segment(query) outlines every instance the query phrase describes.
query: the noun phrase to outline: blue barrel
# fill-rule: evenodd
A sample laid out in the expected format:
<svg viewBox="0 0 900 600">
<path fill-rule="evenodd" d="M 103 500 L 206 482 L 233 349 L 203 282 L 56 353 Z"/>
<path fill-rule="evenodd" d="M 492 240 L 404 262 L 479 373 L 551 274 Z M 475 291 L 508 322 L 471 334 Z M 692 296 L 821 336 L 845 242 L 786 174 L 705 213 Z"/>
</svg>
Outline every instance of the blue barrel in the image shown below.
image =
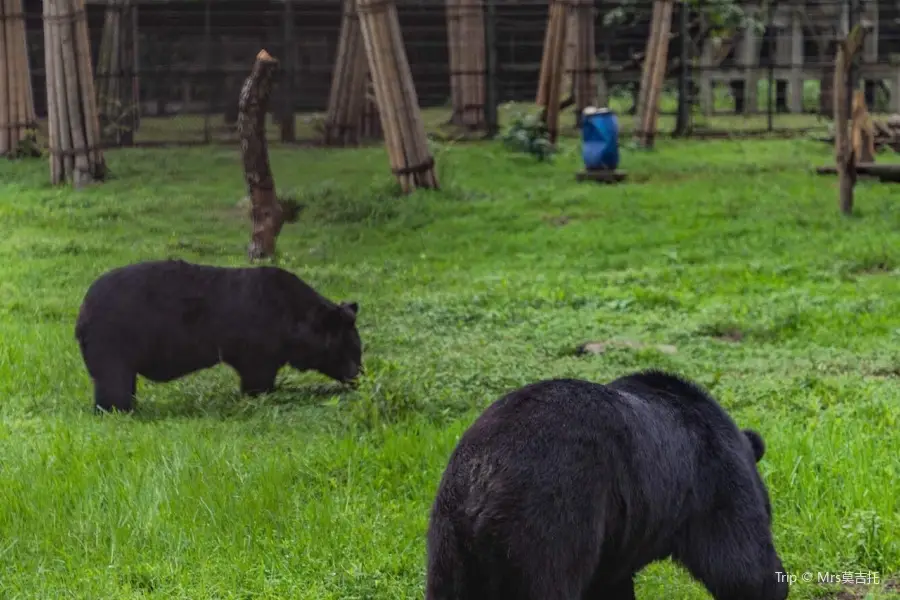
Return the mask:
<svg viewBox="0 0 900 600">
<path fill-rule="evenodd" d="M 619 165 L 618 121 L 614 113 L 609 108 L 599 108 L 589 107 L 584 110 L 582 118 L 582 155 L 586 170 L 598 170 L 602 169 L 615 170 Z"/>
</svg>

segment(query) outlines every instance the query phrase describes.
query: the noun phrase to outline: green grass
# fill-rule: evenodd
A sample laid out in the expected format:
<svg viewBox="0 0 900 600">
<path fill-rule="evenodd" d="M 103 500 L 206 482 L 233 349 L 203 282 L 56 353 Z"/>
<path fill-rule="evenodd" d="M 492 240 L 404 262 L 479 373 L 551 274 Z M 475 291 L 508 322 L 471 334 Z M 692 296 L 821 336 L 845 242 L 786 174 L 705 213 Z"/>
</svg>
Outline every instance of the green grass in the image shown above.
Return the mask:
<svg viewBox="0 0 900 600">
<path fill-rule="evenodd" d="M 311 151 L 273 147 L 273 169 L 278 187 L 306 204 L 298 223 L 286 226 L 279 239 L 280 262 L 333 299 L 358 299 L 367 373 L 358 391 L 347 392 L 315 374 L 281 373 L 279 392 L 255 399 L 238 397 L 236 375 L 223 365 L 162 386 L 139 381 L 137 414 L 99 418 L 91 413 L 91 387 L 74 339 L 74 320 L 86 286 L 104 270 L 133 261 L 170 257 L 223 265 L 243 265 L 250 227 L 238 203 L 245 191 L 236 148 L 116 151 L 106 155 L 116 179 L 84 191 L 49 187 L 47 162 L 0 163 L 0 572 L 0 598 L 173 599 L 422 598 L 425 531 L 435 488 L 458 436 L 487 404 L 509 389 L 546 377 L 571 376 L 604 381 L 645 366 L 672 369 L 709 386 L 742 426 L 759 428 L 769 447 L 760 467 L 772 494 L 776 543 L 789 572 L 879 572 L 871 598 L 891 598 L 885 581 L 900 574 L 900 283 L 900 216 L 896 188 L 866 181 L 857 186 L 857 216 L 840 217 L 834 179 L 812 175 L 811 166 L 832 161 L 830 146 L 809 141 L 661 142 L 654 153 L 622 152 L 630 182 L 613 188 L 574 183 L 579 148 L 568 141 L 555 161 L 545 165 L 491 143 L 435 147 L 443 190 L 397 198 L 383 149 Z M 657 564 L 643 572 L 637 589 L 640 600 L 707 598 L 705 592 L 672 564 Z M 838 597 L 831 587 L 797 581 L 790 598 Z M 589 340 L 618 342 L 603 355 L 575 356 L 575 346 Z"/>
<path fill-rule="evenodd" d="M 237 142 L 238 136 L 234 125 L 225 125 L 223 114 L 178 114 L 162 117 L 144 116 L 135 137 L 135 145 L 203 143 L 208 128 L 209 140 L 216 142 Z M 691 119 L 694 135 L 729 132 L 735 135 L 759 135 L 769 130 L 768 105 L 768 82 L 764 78 L 758 84 L 756 112 L 749 114 L 734 114 L 734 100 L 725 84 L 715 84 L 713 90 L 714 114 L 704 115 L 698 105 L 694 107 Z M 804 87 L 804 114 L 773 113 L 771 128 L 780 131 L 806 131 L 820 135 L 829 132 L 830 121 L 816 114 L 818 107 L 818 81 L 806 81 Z M 326 111 L 295 114 L 295 139 L 302 143 L 322 141 Z M 446 125 L 452 113 L 448 102 L 447 106 L 421 109 L 425 131 L 442 138 L 453 138 L 461 133 L 455 127 Z M 671 82 L 660 98 L 660 113 L 657 126 L 661 135 L 666 136 L 674 132 L 678 103 L 677 82 Z M 608 106 L 618 113 L 622 134 L 629 134 L 635 126 L 634 116 L 626 113 L 633 105 L 631 94 L 615 88 L 608 99 Z M 537 113 L 540 109 L 533 104 L 508 102 L 498 106 L 498 118 L 502 127 L 506 127 L 517 112 Z M 574 109 L 570 108 L 560 114 L 560 134 L 564 137 L 575 138 L 579 135 L 575 127 Z M 281 129 L 271 115 L 265 120 L 268 140 L 279 140 Z M 873 118 L 884 120 L 888 115 L 881 96 L 877 104 L 869 108 Z M 46 140 L 46 122 L 39 121 L 40 138 Z"/>
</svg>

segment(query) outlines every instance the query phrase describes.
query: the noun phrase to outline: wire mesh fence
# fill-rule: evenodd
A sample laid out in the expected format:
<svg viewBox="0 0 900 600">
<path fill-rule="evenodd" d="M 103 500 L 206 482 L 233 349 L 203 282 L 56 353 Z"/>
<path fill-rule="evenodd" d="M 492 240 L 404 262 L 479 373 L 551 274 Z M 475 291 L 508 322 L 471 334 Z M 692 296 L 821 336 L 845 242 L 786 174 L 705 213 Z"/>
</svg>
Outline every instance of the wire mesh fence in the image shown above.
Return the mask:
<svg viewBox="0 0 900 600">
<path fill-rule="evenodd" d="M 258 51 L 264 48 L 282 62 L 282 74 L 272 97 L 268 139 L 309 143 L 320 142 L 342 19 L 342 0 L 132 0 L 134 8 L 119 26 L 131 28 L 133 59 L 112 69 L 97 69 L 108 11 L 121 9 L 122 3 L 104 1 L 86 5 L 97 80 L 112 77 L 135 92 L 139 117 L 124 126 L 135 130 L 120 144 L 237 143 L 236 120 L 239 91 Z M 836 43 L 854 23 L 867 22 L 872 26 L 858 70 L 872 116 L 900 111 L 900 9 L 896 3 L 849 0 L 814 0 L 731 5 L 715 0 L 700 0 L 674 7 L 664 91 L 661 96 L 659 127 L 661 136 L 678 130 L 683 135 L 707 136 L 789 132 L 827 131 L 830 122 L 832 69 Z M 485 51 L 494 58 L 493 78 L 501 122 L 515 112 L 534 110 L 548 11 L 547 0 L 491 0 L 491 37 Z M 619 116 L 623 134 L 630 130 L 652 9 L 648 0 L 623 0 L 618 3 L 595 0 L 595 50 L 598 62 L 598 103 L 611 107 Z M 443 0 L 396 0 L 405 48 L 426 127 L 438 131 L 450 118 L 450 78 L 446 5 Z M 36 112 L 40 122 L 46 121 L 46 104 L 41 7 L 39 0 L 25 0 L 25 15 Z M 570 110 L 561 123 L 574 133 L 575 119 Z M 688 118 L 678 122 L 679 105 Z"/>
</svg>

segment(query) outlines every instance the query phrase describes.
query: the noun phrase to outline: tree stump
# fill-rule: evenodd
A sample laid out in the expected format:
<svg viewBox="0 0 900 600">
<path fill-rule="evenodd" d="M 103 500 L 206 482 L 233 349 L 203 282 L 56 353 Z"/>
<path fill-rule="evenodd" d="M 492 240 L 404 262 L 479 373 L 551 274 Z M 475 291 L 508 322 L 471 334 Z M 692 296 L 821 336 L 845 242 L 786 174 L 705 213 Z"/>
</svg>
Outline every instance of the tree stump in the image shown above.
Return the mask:
<svg viewBox="0 0 900 600">
<path fill-rule="evenodd" d="M 238 131 L 245 178 L 251 203 L 252 234 L 248 252 L 250 261 L 273 256 L 275 251 L 276 240 L 284 223 L 284 211 L 276 196 L 275 186 L 269 163 L 265 126 L 265 120 L 274 79 L 279 63 L 265 50 L 261 50 L 258 54 L 250 75 L 245 80 L 239 99 Z"/>
</svg>

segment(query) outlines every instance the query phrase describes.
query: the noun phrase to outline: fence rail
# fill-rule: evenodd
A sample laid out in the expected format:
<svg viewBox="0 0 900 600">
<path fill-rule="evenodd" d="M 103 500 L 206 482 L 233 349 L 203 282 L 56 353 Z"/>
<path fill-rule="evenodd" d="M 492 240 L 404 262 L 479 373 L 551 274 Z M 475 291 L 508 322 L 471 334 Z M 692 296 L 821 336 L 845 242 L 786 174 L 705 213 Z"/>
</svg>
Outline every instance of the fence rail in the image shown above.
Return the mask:
<svg viewBox="0 0 900 600">
<path fill-rule="evenodd" d="M 341 24 L 341 1 L 271 0 L 178 0 L 139 3 L 134 21 L 138 51 L 137 68 L 124 68 L 111 75 L 139 89 L 140 124 L 128 144 L 151 144 L 237 142 L 234 126 L 239 89 L 261 47 L 283 61 L 283 72 L 272 101 L 270 139 L 278 141 L 287 112 L 294 112 L 293 141 L 312 144 L 320 140 Z M 712 10 L 721 3 L 677 5 L 674 13 L 666 82 L 660 105 L 660 134 L 673 132 L 680 101 L 689 108 L 688 135 L 746 135 L 778 131 L 826 131 L 830 122 L 820 114 L 829 110 L 834 40 L 847 25 L 867 17 L 874 26 L 859 70 L 872 114 L 900 112 L 900 10 L 894 3 L 851 0 L 821 0 L 814 2 L 769 3 L 768 14 L 757 14 L 759 33 L 711 30 Z M 494 30 L 487 51 L 495 59 L 494 80 L 501 120 L 517 110 L 529 108 L 536 94 L 548 9 L 546 0 L 493 0 Z M 596 0 L 596 40 L 601 100 L 619 113 L 622 130 L 629 130 L 652 6 L 647 0 L 622 5 Z M 445 4 L 439 0 L 398 0 L 398 11 L 405 47 L 427 128 L 438 131 L 449 116 L 450 78 Z M 39 0 L 25 0 L 26 26 L 37 116 L 45 118 L 46 104 L 41 8 Z M 95 66 L 104 28 L 105 3 L 88 4 L 88 19 Z M 563 125 L 575 123 L 574 116 L 563 115 Z M 678 12 L 688 10 L 685 20 Z"/>
</svg>

